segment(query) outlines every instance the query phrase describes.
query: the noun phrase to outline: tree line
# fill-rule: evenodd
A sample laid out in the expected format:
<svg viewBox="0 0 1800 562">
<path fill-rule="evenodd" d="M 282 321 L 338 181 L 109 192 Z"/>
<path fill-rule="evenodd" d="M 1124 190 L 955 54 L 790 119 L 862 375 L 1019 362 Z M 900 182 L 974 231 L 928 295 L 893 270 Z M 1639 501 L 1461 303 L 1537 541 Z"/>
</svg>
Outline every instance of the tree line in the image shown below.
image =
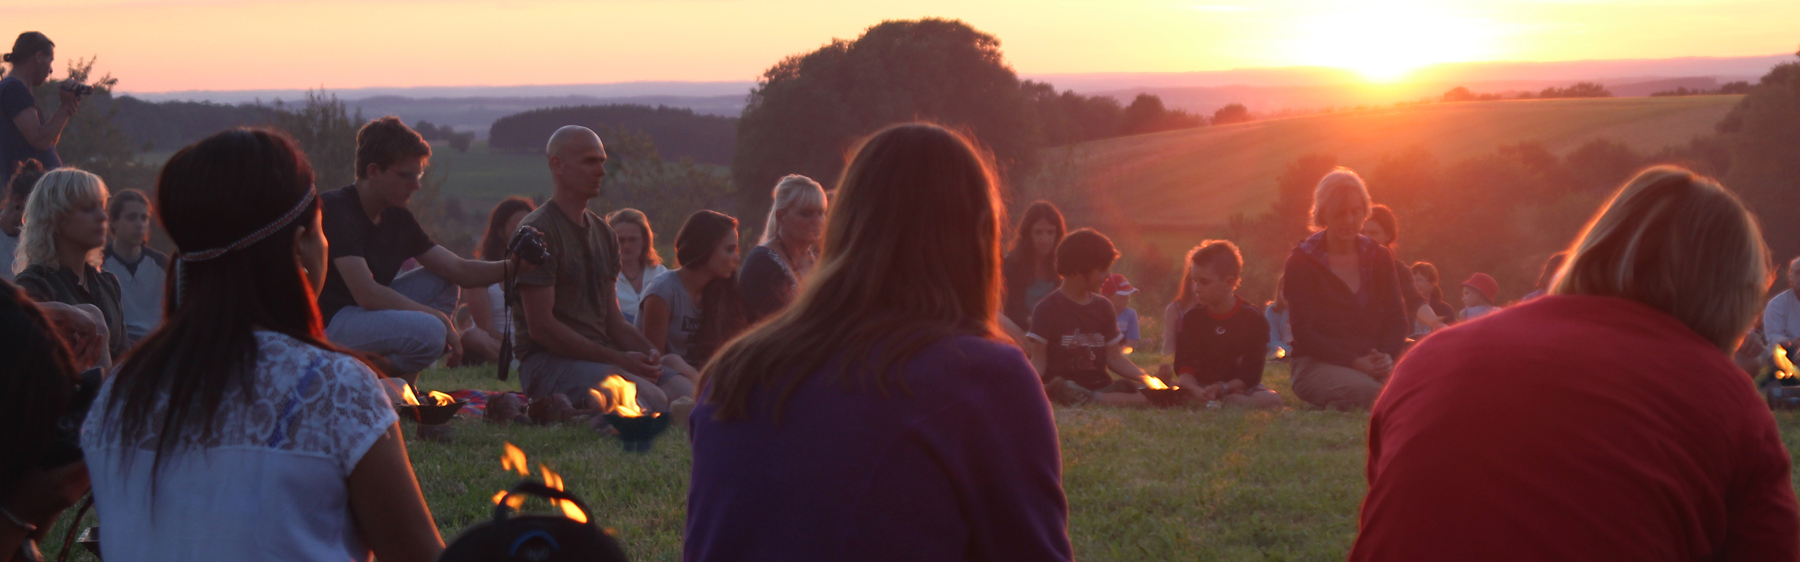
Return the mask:
<svg viewBox="0 0 1800 562">
<path fill-rule="evenodd" d="M 663 153 L 675 158 L 686 157 L 705 164 L 727 165 L 732 163 L 738 118 L 698 114 L 689 109 L 663 106 L 654 107 L 632 104 L 570 106 L 536 109 L 507 116 L 493 122 L 489 131 L 489 146 L 491 150 L 519 153 L 541 153 L 547 138 L 558 128 L 568 125 L 581 125 L 600 131 L 603 127 L 613 131 L 638 131 L 652 139 Z M 603 135 L 603 141 L 610 145 L 614 139 Z"/>
</svg>

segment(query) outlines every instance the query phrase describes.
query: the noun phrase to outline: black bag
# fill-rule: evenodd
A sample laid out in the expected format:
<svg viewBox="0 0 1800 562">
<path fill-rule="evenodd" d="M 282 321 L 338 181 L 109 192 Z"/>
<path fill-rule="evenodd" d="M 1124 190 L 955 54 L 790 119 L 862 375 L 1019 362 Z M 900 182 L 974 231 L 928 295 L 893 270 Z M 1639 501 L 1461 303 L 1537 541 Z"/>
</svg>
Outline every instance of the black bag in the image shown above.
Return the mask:
<svg viewBox="0 0 1800 562">
<path fill-rule="evenodd" d="M 592 511 L 578 498 L 568 492 L 555 490 L 535 480 L 526 480 L 514 485 L 495 507 L 493 520 L 480 522 L 465 530 L 454 539 L 439 558 L 439 562 L 625 562 L 627 558 L 617 541 L 593 522 Z M 581 523 L 560 515 L 525 515 L 513 516 L 506 500 L 518 493 L 573 502 L 584 513 L 589 514 L 589 523 Z"/>
</svg>

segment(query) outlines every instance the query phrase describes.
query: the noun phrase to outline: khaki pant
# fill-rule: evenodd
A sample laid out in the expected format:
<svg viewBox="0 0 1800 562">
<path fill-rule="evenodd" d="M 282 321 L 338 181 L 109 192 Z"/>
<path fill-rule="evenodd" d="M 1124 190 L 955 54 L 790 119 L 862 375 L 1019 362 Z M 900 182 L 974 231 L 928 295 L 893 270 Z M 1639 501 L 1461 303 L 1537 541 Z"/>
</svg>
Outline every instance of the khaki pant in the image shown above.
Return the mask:
<svg viewBox="0 0 1800 562">
<path fill-rule="evenodd" d="M 1293 362 L 1292 385 L 1295 395 L 1306 402 L 1323 408 L 1342 409 L 1367 409 L 1371 407 L 1383 388 L 1383 383 L 1367 374 L 1352 368 L 1333 364 L 1307 357 L 1300 357 Z"/>
</svg>

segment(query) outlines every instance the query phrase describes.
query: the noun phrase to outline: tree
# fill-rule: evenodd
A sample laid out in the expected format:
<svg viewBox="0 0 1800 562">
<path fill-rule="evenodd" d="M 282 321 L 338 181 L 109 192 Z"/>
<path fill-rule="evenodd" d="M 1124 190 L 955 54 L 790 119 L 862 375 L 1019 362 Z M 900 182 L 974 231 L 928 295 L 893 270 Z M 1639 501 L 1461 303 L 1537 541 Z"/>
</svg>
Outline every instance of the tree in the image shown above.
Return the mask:
<svg viewBox="0 0 1800 562">
<path fill-rule="evenodd" d="M 1321 179 L 1337 167 L 1336 155 L 1321 153 L 1303 155 L 1290 164 L 1277 179 L 1277 200 L 1272 204 L 1270 212 L 1275 218 L 1276 229 L 1274 233 L 1278 240 L 1297 242 L 1307 234 L 1312 223 L 1310 215 L 1314 190 Z"/>
<path fill-rule="evenodd" d="M 1223 125 L 1236 123 L 1249 122 L 1252 118 L 1247 108 L 1243 105 L 1239 103 L 1233 103 L 1216 110 L 1212 118 L 1213 125 Z"/>
<path fill-rule="evenodd" d="M 309 90 L 302 104 L 291 106 L 280 100 L 275 102 L 269 125 L 290 135 L 307 155 L 315 173 L 315 182 L 322 190 L 350 185 L 355 179 L 356 134 L 365 121 L 360 109 L 352 115 L 335 95 L 319 90 Z"/>
<path fill-rule="evenodd" d="M 1800 253 L 1800 61 L 1790 61 L 1775 66 L 1752 87 L 1719 124 L 1717 129 L 1729 155 L 1729 169 L 1724 179 L 1726 185 L 1742 195 L 1751 209 L 1760 216 L 1765 236 L 1778 260 L 1786 260 Z"/>
<path fill-rule="evenodd" d="M 855 40 L 837 40 L 811 52 L 787 57 L 766 71 L 751 92 L 737 129 L 737 149 L 731 163 L 741 199 L 738 210 L 742 216 L 758 216 L 767 211 L 769 189 L 785 174 L 804 174 L 828 186 L 834 184 L 854 140 L 896 122 L 927 120 L 968 131 L 991 150 L 1004 175 L 1031 161 L 1039 142 L 1039 132 L 1018 79 L 1001 54 L 999 40 L 958 20 L 928 18 L 919 20 L 889 20 L 871 27 Z"/>
<path fill-rule="evenodd" d="M 1442 101 L 1448 103 L 1475 101 L 1476 97 L 1468 88 L 1462 86 L 1458 86 L 1442 94 Z"/>
<path fill-rule="evenodd" d="M 1137 96 L 1131 104 L 1124 109 L 1122 127 L 1125 134 L 1140 134 L 1204 126 L 1205 122 L 1203 117 L 1189 114 L 1184 111 L 1167 109 L 1159 96 L 1145 93 Z"/>
<path fill-rule="evenodd" d="M 614 140 L 607 141 L 607 150 L 610 156 L 604 197 L 590 201 L 590 209 L 601 215 L 622 208 L 635 208 L 645 213 L 654 227 L 672 235 L 692 212 L 702 209 L 718 209 L 731 202 L 735 193 L 729 174 L 717 167 L 696 163 L 693 159 L 684 157 L 674 161 L 664 160 L 652 138 L 642 132 L 620 127 L 603 127 L 599 133 Z M 753 225 L 760 225 L 759 215 L 740 215 L 740 233 L 747 233 Z"/>
<path fill-rule="evenodd" d="M 1579 82 L 1565 88 L 1548 87 L 1540 92 L 1537 97 L 1543 99 L 1566 98 L 1598 98 L 1613 97 L 1613 94 L 1602 85 L 1594 82 Z"/>
</svg>

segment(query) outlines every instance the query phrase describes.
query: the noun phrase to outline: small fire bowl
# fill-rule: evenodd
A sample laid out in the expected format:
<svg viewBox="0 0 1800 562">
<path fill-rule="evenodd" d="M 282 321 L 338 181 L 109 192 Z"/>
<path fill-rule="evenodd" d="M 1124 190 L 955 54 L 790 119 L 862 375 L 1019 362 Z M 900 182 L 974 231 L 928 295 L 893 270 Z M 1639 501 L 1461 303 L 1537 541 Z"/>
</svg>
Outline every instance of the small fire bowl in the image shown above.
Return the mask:
<svg viewBox="0 0 1800 562">
<path fill-rule="evenodd" d="M 100 527 L 94 526 L 83 530 L 75 541 L 82 546 L 82 547 L 97 558 L 100 558 Z"/>
<path fill-rule="evenodd" d="M 1166 389 L 1153 389 L 1145 388 L 1139 389 L 1140 394 L 1147 398 L 1151 404 L 1160 407 L 1172 407 L 1182 405 L 1192 400 L 1193 396 L 1190 392 L 1178 387 L 1174 387 Z"/>
<path fill-rule="evenodd" d="M 610 413 L 604 415 L 605 420 L 618 432 L 625 451 L 642 453 L 648 451 L 653 440 L 670 426 L 670 416 L 666 414 L 636 417 L 624 417 Z"/>
<path fill-rule="evenodd" d="M 449 405 L 421 405 L 415 406 L 409 405 L 396 407 L 401 417 L 413 420 L 424 425 L 442 425 L 448 423 L 458 411 L 468 404 L 468 400 L 461 400 Z"/>
</svg>

